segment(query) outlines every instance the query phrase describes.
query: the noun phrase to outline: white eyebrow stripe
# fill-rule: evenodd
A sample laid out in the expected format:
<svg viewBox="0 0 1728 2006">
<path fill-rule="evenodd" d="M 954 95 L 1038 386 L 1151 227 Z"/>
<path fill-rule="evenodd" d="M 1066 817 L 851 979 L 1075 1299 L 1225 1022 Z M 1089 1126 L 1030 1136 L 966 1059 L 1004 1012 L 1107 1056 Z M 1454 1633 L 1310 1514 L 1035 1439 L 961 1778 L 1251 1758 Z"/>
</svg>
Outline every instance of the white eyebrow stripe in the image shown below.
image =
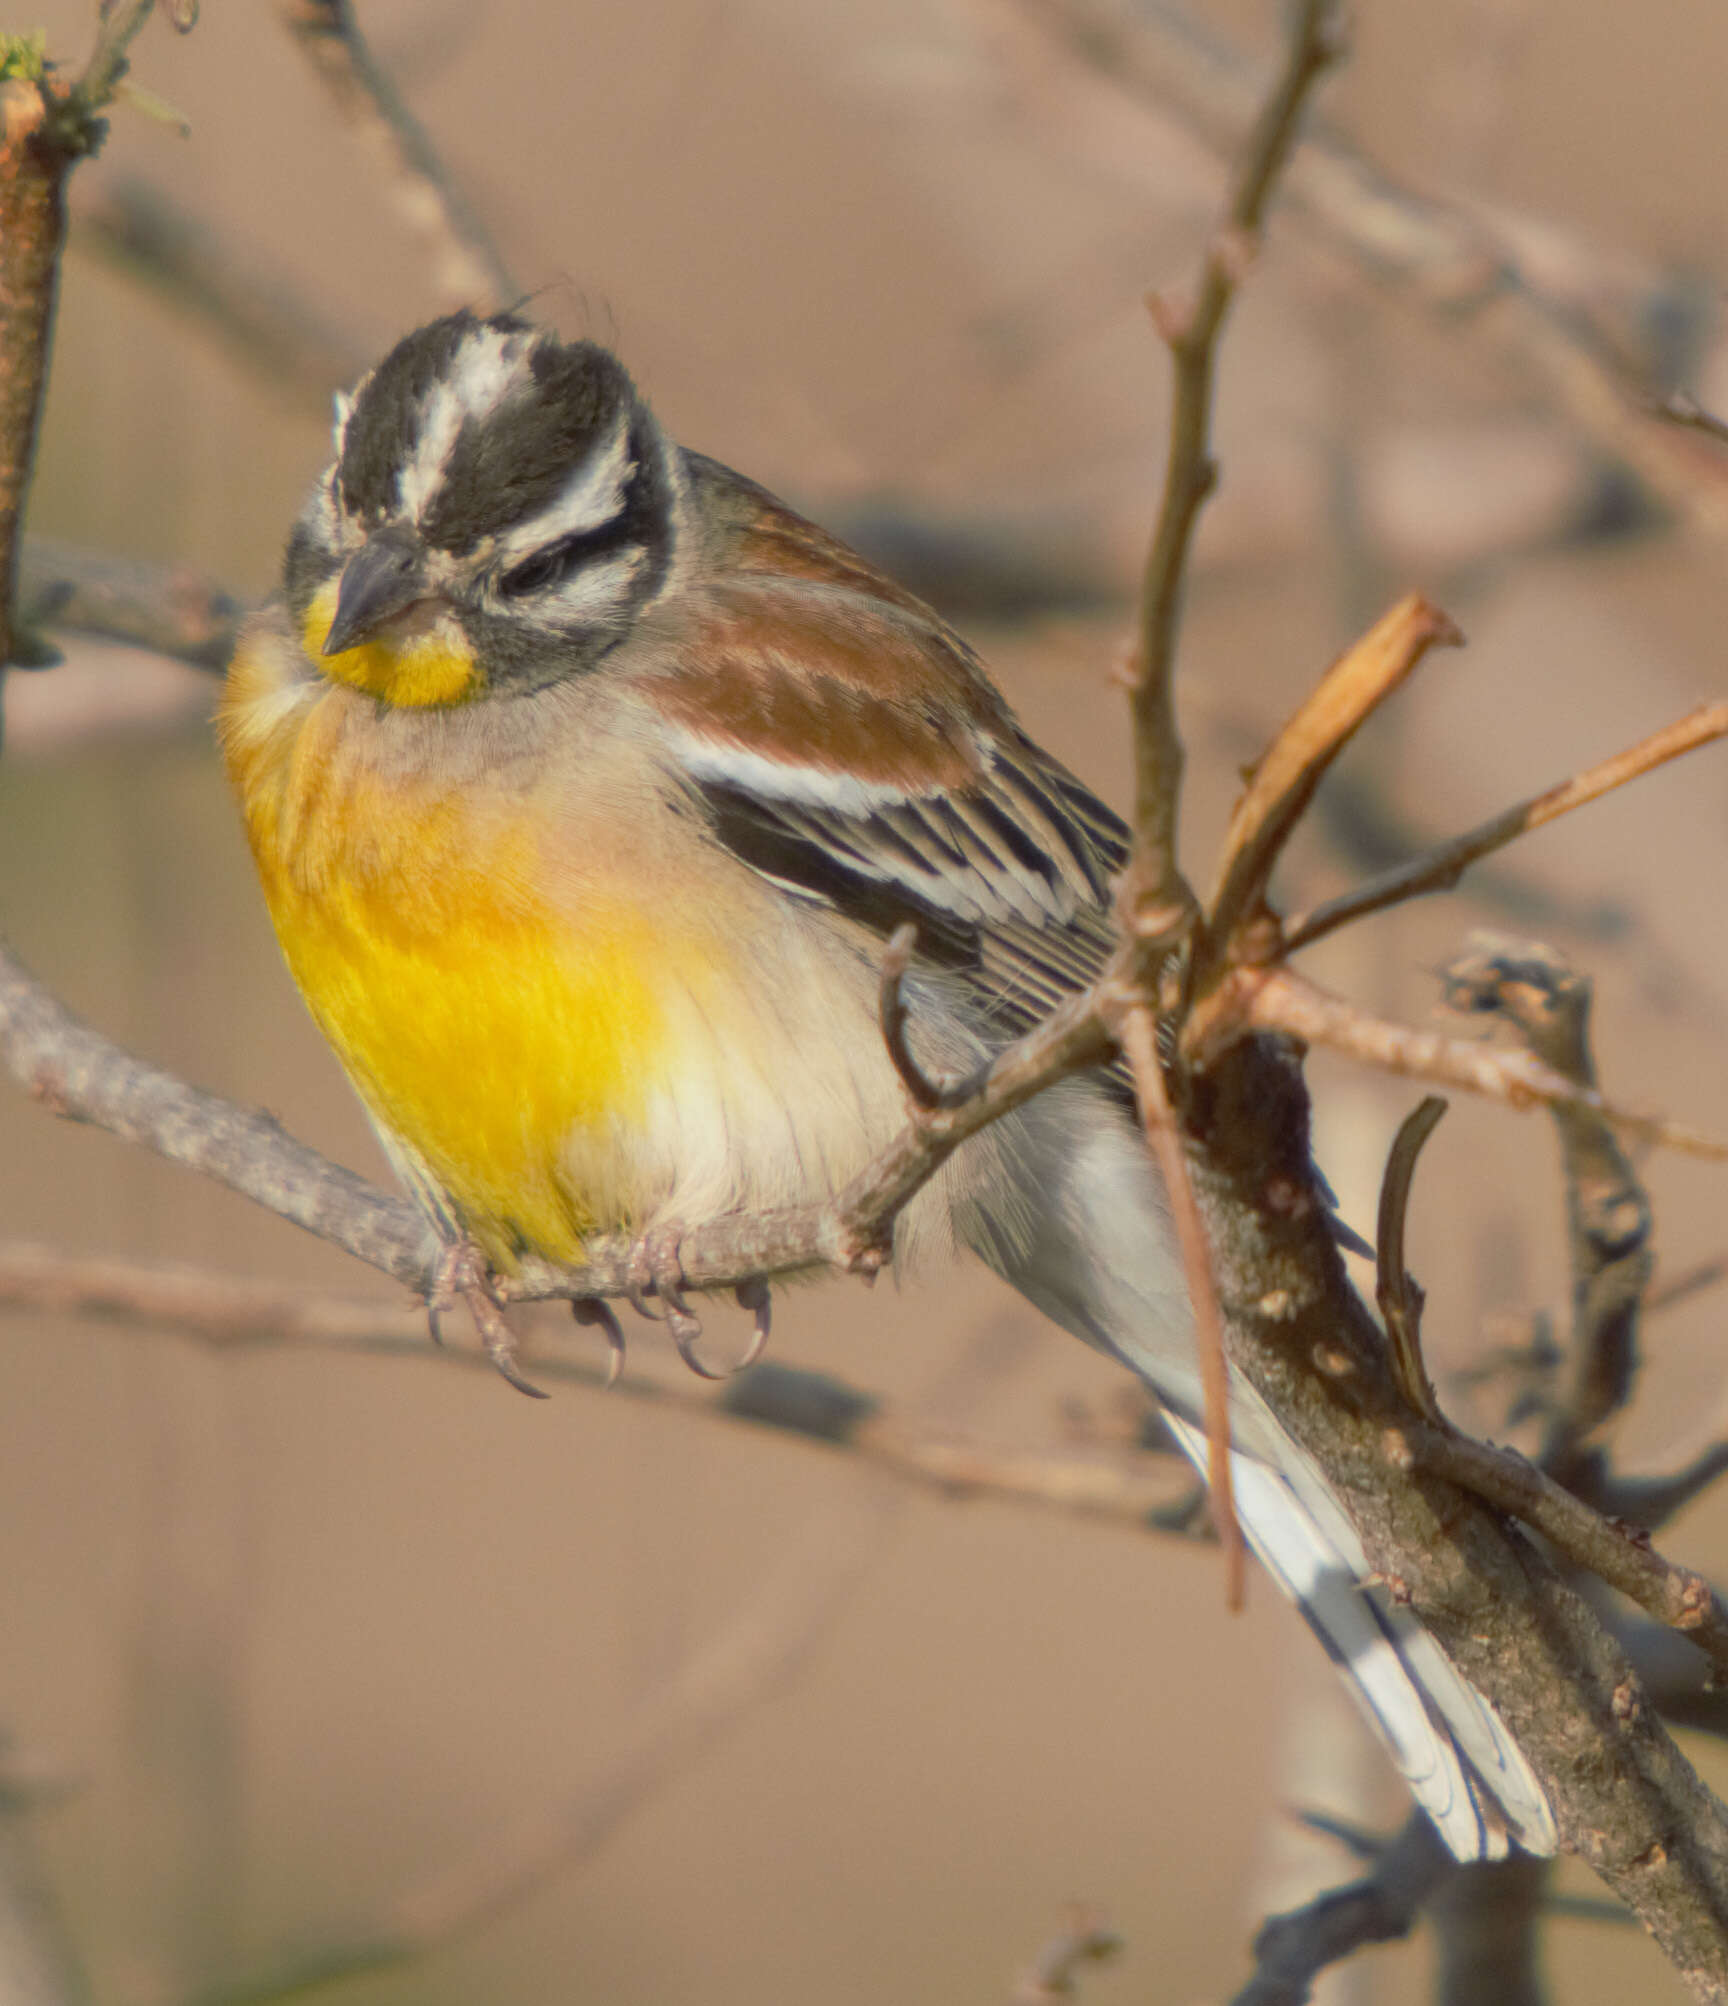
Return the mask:
<svg viewBox="0 0 1728 2006">
<path fill-rule="evenodd" d="M 647 551 L 639 548 L 623 550 L 599 564 L 580 565 L 563 585 L 542 602 L 547 617 L 555 621 L 575 618 L 586 624 L 598 616 L 621 610 L 629 603 L 631 588 L 640 569 L 647 561 Z"/>
<path fill-rule="evenodd" d="M 638 466 L 631 448 L 631 411 L 622 409 L 603 448 L 592 453 L 576 468 L 562 493 L 540 513 L 511 532 L 500 544 L 500 556 L 507 566 L 571 536 L 609 524 L 622 513 L 629 486 Z"/>
<path fill-rule="evenodd" d="M 532 342 L 530 334 L 481 326 L 465 338 L 455 353 L 449 373 L 434 384 L 421 405 L 419 429 L 410 459 L 399 474 L 398 499 L 402 510 L 419 520 L 436 490 L 466 418 L 482 418 L 498 406 L 521 380 L 519 366 Z"/>
</svg>

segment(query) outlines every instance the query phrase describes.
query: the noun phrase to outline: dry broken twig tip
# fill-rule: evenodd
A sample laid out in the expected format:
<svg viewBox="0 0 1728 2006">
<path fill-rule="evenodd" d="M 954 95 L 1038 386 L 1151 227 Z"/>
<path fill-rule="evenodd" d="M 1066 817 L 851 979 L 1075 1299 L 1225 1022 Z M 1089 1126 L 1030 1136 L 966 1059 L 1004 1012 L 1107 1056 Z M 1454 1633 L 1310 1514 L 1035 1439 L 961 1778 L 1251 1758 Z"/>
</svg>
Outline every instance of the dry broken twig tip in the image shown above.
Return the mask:
<svg viewBox="0 0 1728 2006">
<path fill-rule="evenodd" d="M 1432 646 L 1461 646 L 1463 637 L 1445 613 L 1416 593 L 1398 602 L 1339 658 L 1277 735 L 1257 765 L 1232 815 L 1208 916 L 1209 931 L 1220 942 L 1229 944 L 1262 908 L 1273 867 L 1328 768 L 1366 720 L 1411 675 Z M 1236 959 L 1227 945 L 1219 951 Z"/>
<path fill-rule="evenodd" d="M 1446 1112 L 1445 1100 L 1429 1095 L 1403 1120 L 1390 1151 L 1381 1188 L 1376 1239 L 1377 1263 L 1377 1301 L 1386 1330 L 1394 1371 L 1406 1396 L 1417 1410 L 1438 1424 L 1443 1418 L 1421 1351 L 1420 1324 L 1424 1296 L 1405 1266 L 1405 1227 L 1411 1187 L 1421 1150 Z"/>
</svg>

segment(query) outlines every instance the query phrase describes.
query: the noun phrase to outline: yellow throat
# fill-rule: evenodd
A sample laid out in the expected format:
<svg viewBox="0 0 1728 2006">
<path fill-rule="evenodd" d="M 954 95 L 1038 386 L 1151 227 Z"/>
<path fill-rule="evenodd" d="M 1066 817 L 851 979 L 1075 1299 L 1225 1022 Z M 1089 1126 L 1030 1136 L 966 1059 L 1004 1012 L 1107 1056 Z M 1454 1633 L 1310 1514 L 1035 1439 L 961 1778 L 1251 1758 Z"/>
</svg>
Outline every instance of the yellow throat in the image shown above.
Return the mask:
<svg viewBox="0 0 1728 2006">
<path fill-rule="evenodd" d="M 377 636 L 329 657 L 321 653 L 335 617 L 339 580 L 333 577 L 313 598 L 303 624 L 302 637 L 308 655 L 332 678 L 398 706 L 415 708 L 465 703 L 485 688 L 471 646 L 456 619 L 444 611 L 405 616 Z"/>
<path fill-rule="evenodd" d="M 241 641 L 218 718 L 224 750 L 281 948 L 307 1004 L 377 1123 L 453 1200 L 490 1261 L 508 1270 L 524 1250 L 569 1261 L 597 1222 L 616 1223 L 617 1193 L 573 1189 L 566 1166 L 576 1137 L 584 1163 L 605 1162 L 612 1137 L 634 1127 L 665 1029 L 651 976 L 659 957 L 649 924 L 622 899 L 586 899 L 579 914 L 548 903 L 538 834 L 542 817 L 533 792 L 508 798 L 438 785 L 431 777 L 386 780 L 367 764 L 365 718 L 346 689 L 284 673 L 282 639 L 263 632 Z M 373 642 L 320 663 L 337 677 L 394 703 L 451 703 L 476 684 L 471 660 L 416 644 L 394 653 Z M 306 630 L 328 631 L 328 609 L 313 609 Z"/>
</svg>

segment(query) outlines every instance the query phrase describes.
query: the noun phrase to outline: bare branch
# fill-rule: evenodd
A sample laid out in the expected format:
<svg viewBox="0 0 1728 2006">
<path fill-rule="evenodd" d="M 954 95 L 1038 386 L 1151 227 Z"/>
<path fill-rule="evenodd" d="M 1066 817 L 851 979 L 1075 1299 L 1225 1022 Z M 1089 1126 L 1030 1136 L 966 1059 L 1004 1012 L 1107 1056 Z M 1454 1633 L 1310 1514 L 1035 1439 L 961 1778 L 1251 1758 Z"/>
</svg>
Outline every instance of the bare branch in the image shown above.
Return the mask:
<svg viewBox="0 0 1728 2006">
<path fill-rule="evenodd" d="M 81 1023 L 0 946 L 0 1062 L 57 1114 L 97 1125 L 254 1198 L 282 1216 L 424 1292 L 436 1268 L 437 1244 L 428 1224 L 408 1201 L 392 1198 L 293 1140 L 266 1114 L 242 1110 L 124 1052 Z"/>
<path fill-rule="evenodd" d="M 1304 2006 L 1317 1975 L 1367 1945 L 1396 1940 L 1410 1934 L 1424 1906 L 1445 1882 L 1460 1871 L 1426 1817 L 1417 1811 L 1398 1836 L 1379 1852 L 1368 1875 L 1324 1894 L 1301 1909 L 1267 1920 L 1255 1938 L 1256 1971 L 1235 1996 L 1231 2006 Z"/>
<path fill-rule="evenodd" d="M 442 163 L 430 139 L 401 98 L 361 34 L 350 0 L 278 0 L 279 13 L 339 108 L 383 169 L 403 219 L 425 240 L 434 258 L 434 282 L 449 305 L 496 311 L 521 298 L 521 291 L 487 230 Z"/>
<path fill-rule="evenodd" d="M 758 1426 L 822 1444 L 944 1498 L 1015 1501 L 1140 1530 L 1187 1530 L 1169 1522 L 1173 1463 L 1167 1451 L 1128 1443 L 1027 1445 L 979 1440 L 934 1426 L 830 1375 L 778 1361 L 757 1366 L 719 1391 L 683 1372 L 665 1378 L 638 1372 L 616 1381 L 616 1397 L 725 1423 Z M 0 1241 L 0 1312 L 66 1315 L 191 1338 L 222 1354 L 286 1348 L 415 1360 L 449 1369 L 489 1369 L 479 1351 L 429 1345 L 423 1310 L 360 1297 L 313 1291 L 187 1267 L 72 1255 L 60 1249 Z M 611 1391 L 613 1369 L 542 1340 L 523 1346 L 537 1378 L 591 1391 Z"/>
<path fill-rule="evenodd" d="M 1452 889 L 1474 861 L 1680 755 L 1728 734 L 1728 702 L 1704 706 L 1631 747 L 1346 894 L 1291 920 L 1285 928 L 1285 953 L 1291 953 L 1368 914 L 1434 891 Z"/>
<path fill-rule="evenodd" d="M 1442 1477 L 1523 1521 L 1544 1536 L 1568 1562 L 1590 1572 L 1660 1621 L 1685 1634 L 1722 1671 L 1728 1674 L 1728 1611 L 1704 1576 L 1665 1560 L 1636 1528 L 1607 1520 L 1523 1457 L 1442 1429 L 1425 1427 L 1388 1433 L 1385 1450 L 1396 1466 Z M 1642 1701 L 1634 1686 L 1628 1691 L 1627 1706 Z"/>
<path fill-rule="evenodd" d="M 1573 1287 L 1569 1390 L 1550 1412 L 1548 1434 L 1539 1461 L 1551 1476 L 1594 1502 L 1600 1460 L 1591 1446 L 1630 1398 L 1638 1363 L 1637 1330 L 1642 1301 L 1653 1267 L 1650 1202 L 1607 1118 L 1595 1107 L 1561 1104 L 1551 1109 L 1561 1140 Z M 1443 970 L 1444 995 L 1451 1008 L 1495 1015 L 1509 1023 L 1535 1056 L 1584 1090 L 1594 1090 L 1595 1075 L 1588 1034 L 1591 985 L 1551 949 L 1494 935 L 1477 935 L 1468 952 Z"/>
<path fill-rule="evenodd" d="M 1208 443 L 1217 341 L 1264 219 L 1271 194 L 1294 147 L 1302 110 L 1313 85 L 1337 53 L 1331 0 L 1300 0 L 1280 71 L 1242 154 L 1192 302 L 1181 305 L 1154 301 L 1154 318 L 1171 351 L 1173 375 L 1169 440 L 1160 512 L 1145 570 L 1138 637 L 1130 674 L 1136 746 L 1135 849 L 1124 897 L 1131 933 L 1162 938 L 1192 910 L 1192 896 L 1180 879 L 1176 841 L 1183 755 L 1174 715 L 1173 686 L 1175 650 L 1188 552 L 1198 515 L 1217 478 Z"/>
<path fill-rule="evenodd" d="M 139 646 L 207 671 L 224 671 L 246 608 L 216 583 L 188 567 L 110 556 L 31 536 L 23 542 L 19 572 L 18 621 L 21 628 L 47 627 L 83 632 Z"/>
<path fill-rule="evenodd" d="M 1198 1006 L 1183 1035 L 1191 1062 L 1201 1063 L 1220 1046 L 1250 1029 L 1280 1032 L 1306 1043 L 1326 1046 L 1382 1071 L 1466 1090 L 1523 1110 L 1536 1105 L 1574 1107 L 1595 1113 L 1637 1138 L 1708 1160 L 1728 1162 L 1728 1145 L 1670 1120 L 1622 1108 L 1592 1089 L 1582 1088 L 1525 1051 L 1511 1051 L 1391 1023 L 1371 1016 L 1285 968 L 1239 970 Z"/>
</svg>

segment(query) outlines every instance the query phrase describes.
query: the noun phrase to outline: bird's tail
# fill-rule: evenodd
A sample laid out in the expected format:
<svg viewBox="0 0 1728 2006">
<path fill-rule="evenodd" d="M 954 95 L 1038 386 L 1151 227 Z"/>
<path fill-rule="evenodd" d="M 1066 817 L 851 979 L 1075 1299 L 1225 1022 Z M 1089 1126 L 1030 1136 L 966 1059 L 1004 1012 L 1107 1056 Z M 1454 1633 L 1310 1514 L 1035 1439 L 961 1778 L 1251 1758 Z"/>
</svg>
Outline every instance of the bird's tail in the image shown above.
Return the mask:
<svg viewBox="0 0 1728 2006">
<path fill-rule="evenodd" d="M 1558 1841 L 1548 1799 L 1506 1726 L 1416 1617 L 1367 1580 L 1369 1569 L 1359 1536 L 1321 1471 L 1247 1382 L 1231 1374 L 1234 1507 L 1249 1545 L 1303 1614 L 1344 1675 L 1418 1802 L 1460 1861 L 1501 1858 L 1513 1839 L 1534 1854 L 1552 1854 Z M 981 1201 L 958 1222 L 979 1253 L 1017 1289 L 1064 1327 L 1129 1364 L 1161 1398 L 1177 1438 L 1203 1475 L 1207 1461 L 1191 1316 L 1160 1189 L 1139 1137 L 1090 1096 L 1032 1104 L 1020 1140 L 1025 1177 L 1008 1207 Z"/>
</svg>

